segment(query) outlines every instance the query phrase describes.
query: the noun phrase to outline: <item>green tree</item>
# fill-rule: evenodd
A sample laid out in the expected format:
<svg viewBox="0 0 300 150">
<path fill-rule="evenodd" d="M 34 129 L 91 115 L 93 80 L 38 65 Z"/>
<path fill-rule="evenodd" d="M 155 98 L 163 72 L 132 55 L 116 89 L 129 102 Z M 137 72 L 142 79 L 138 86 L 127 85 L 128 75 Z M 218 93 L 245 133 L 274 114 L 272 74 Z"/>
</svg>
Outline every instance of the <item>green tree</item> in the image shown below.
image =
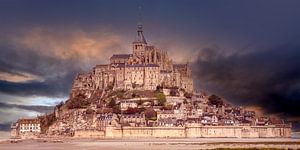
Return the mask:
<svg viewBox="0 0 300 150">
<path fill-rule="evenodd" d="M 137 86 L 137 85 L 134 81 L 134 83 L 132 83 L 132 87 L 134 90 Z"/>
<path fill-rule="evenodd" d="M 89 101 L 84 94 L 80 93 L 78 94 L 74 97 L 70 99 L 66 102 L 68 108 L 70 109 L 81 108 L 85 108 L 90 105 L 90 102 Z"/>
<path fill-rule="evenodd" d="M 139 109 L 138 108 L 134 108 L 130 107 L 123 113 L 128 114 L 135 114 L 139 112 Z"/>
<path fill-rule="evenodd" d="M 142 100 L 140 98 L 137 102 L 138 105 L 142 105 Z"/>
<path fill-rule="evenodd" d="M 112 109 L 113 109 L 113 113 L 117 114 L 121 114 L 121 110 L 119 105 L 115 105 Z"/>
<path fill-rule="evenodd" d="M 163 108 L 163 110 L 172 110 L 173 109 L 173 105 L 165 105 Z"/>
<path fill-rule="evenodd" d="M 148 120 L 156 120 L 157 118 L 157 114 L 155 110 L 151 108 L 149 108 L 145 110 L 145 119 Z"/>
<path fill-rule="evenodd" d="M 137 96 L 137 94 L 136 93 L 132 93 L 132 98 L 138 97 Z"/>
<path fill-rule="evenodd" d="M 124 95 L 125 91 L 123 90 L 119 90 L 119 92 L 118 90 L 116 94 L 118 98 L 123 99 L 124 97 Z"/>
<path fill-rule="evenodd" d="M 67 102 L 67 107 L 70 109 L 85 108 L 90 105 L 90 102 L 86 100 L 72 99 Z"/>
<path fill-rule="evenodd" d="M 115 106 L 116 106 L 116 102 L 115 99 L 112 98 L 108 104 L 109 107 L 112 108 Z"/>
<path fill-rule="evenodd" d="M 86 111 L 86 114 L 93 114 L 95 111 L 92 109 L 88 108 Z"/>
<path fill-rule="evenodd" d="M 187 100 L 185 99 L 184 98 L 183 104 L 188 104 Z"/>
<path fill-rule="evenodd" d="M 164 88 L 160 85 L 159 85 L 156 87 L 156 91 L 160 91 Z"/>
<path fill-rule="evenodd" d="M 165 97 L 164 93 L 160 92 L 156 92 L 156 94 L 155 95 L 158 101 L 158 105 L 163 106 L 165 104 L 166 100 L 166 95 Z"/>
<path fill-rule="evenodd" d="M 54 113 L 50 113 L 52 114 L 48 114 L 41 116 L 39 116 L 38 119 L 40 120 L 41 126 L 41 131 L 42 133 L 46 133 L 48 129 L 57 119 L 58 118 L 56 118 Z"/>
<path fill-rule="evenodd" d="M 191 97 L 192 99 L 193 94 L 191 93 L 189 93 L 185 92 L 184 95 L 185 97 L 190 99 Z"/>
<path fill-rule="evenodd" d="M 177 89 L 171 89 L 170 92 L 171 97 L 172 96 L 176 96 L 177 94 Z"/>
<path fill-rule="evenodd" d="M 208 99 L 208 104 L 211 105 L 216 105 L 218 107 L 223 105 L 223 101 L 219 96 L 212 94 L 214 95 L 211 95 Z"/>
</svg>

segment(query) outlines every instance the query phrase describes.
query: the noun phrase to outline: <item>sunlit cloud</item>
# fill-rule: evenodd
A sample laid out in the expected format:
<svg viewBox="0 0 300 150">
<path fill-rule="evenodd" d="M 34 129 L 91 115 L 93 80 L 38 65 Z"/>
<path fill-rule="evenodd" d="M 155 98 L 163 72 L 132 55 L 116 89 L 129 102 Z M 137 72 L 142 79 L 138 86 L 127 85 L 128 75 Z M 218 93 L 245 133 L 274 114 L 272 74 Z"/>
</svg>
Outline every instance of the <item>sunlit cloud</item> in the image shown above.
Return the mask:
<svg viewBox="0 0 300 150">
<path fill-rule="evenodd" d="M 43 81 L 43 79 L 42 78 L 32 74 L 28 73 L 16 73 L 4 72 L 0 71 L 0 80 L 3 80 L 11 82 L 26 82 L 35 80 L 38 81 Z"/>
<path fill-rule="evenodd" d="M 75 59 L 81 62 L 89 63 L 87 62 L 97 60 L 100 62 L 102 62 L 115 52 L 122 52 L 126 51 L 123 47 L 124 43 L 122 43 L 122 37 L 111 32 L 103 30 L 95 31 L 91 32 L 85 31 L 81 29 L 76 29 L 64 30 L 52 28 L 43 28 L 37 27 L 25 32 L 19 36 L 19 35 L 13 39 L 15 46 L 20 48 L 33 50 L 44 55 L 53 57 L 65 60 Z"/>
<path fill-rule="evenodd" d="M 20 118 L 33 118 L 39 116 L 37 115 L 41 115 L 41 113 L 34 111 L 27 110 L 16 108 L 1 108 L 0 111 L 1 118 L 0 120 L 0 124 L 12 123 L 10 122 L 15 121 L 19 119 Z"/>
<path fill-rule="evenodd" d="M 29 97 L 20 96 L 8 94 L 2 93 L 0 95 L 0 103 L 14 104 L 25 105 L 31 103 L 32 99 Z"/>
<path fill-rule="evenodd" d="M 27 104 L 30 105 L 34 105 L 49 106 L 54 106 L 61 102 L 65 101 L 69 98 L 67 97 L 57 98 L 53 97 L 37 96 L 35 97 L 29 97 L 29 99 L 31 99 L 29 103 Z"/>
</svg>

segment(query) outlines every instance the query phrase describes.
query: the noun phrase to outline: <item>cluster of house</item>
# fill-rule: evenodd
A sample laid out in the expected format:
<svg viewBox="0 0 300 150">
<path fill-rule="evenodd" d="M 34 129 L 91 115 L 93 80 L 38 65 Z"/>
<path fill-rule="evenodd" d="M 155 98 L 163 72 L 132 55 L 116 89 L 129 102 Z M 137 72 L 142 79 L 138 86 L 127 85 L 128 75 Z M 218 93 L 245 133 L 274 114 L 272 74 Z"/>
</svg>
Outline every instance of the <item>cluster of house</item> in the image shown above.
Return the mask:
<svg viewBox="0 0 300 150">
<path fill-rule="evenodd" d="M 229 104 L 223 104 L 220 106 L 212 105 L 208 104 L 208 97 L 196 92 L 192 98 L 168 96 L 166 98 L 167 100 L 166 105 L 169 105 L 169 109 L 164 106 L 155 106 L 155 103 L 149 103 L 145 99 L 142 104 L 138 104 L 138 99 L 128 100 L 119 100 L 122 112 L 126 112 L 126 110 L 131 109 L 138 109 L 142 108 L 147 109 L 151 109 L 155 112 L 156 116 L 150 119 L 146 117 L 145 112 L 135 113 L 123 113 L 118 115 L 111 113 L 99 114 L 99 118 L 102 122 L 106 122 L 102 125 L 109 125 L 136 126 L 153 126 L 168 127 L 189 125 L 204 126 L 262 126 L 274 124 L 284 124 L 283 120 L 277 118 L 263 117 L 258 117 L 254 110 L 247 110 L 241 107 L 234 107 Z"/>
<path fill-rule="evenodd" d="M 136 98 L 123 100 L 121 99 L 116 102 L 120 104 L 121 114 L 116 114 L 111 111 L 104 113 L 93 113 L 90 119 L 85 109 L 76 110 L 62 118 L 61 114 L 55 116 L 62 121 L 57 123 L 58 127 L 50 127 L 55 130 L 59 130 L 59 132 L 67 134 L 74 135 L 74 131 L 79 130 L 95 129 L 105 131 L 107 126 L 124 127 L 128 126 L 133 127 L 173 127 L 196 126 L 253 126 L 284 125 L 286 124 L 281 120 L 268 117 L 258 117 L 255 111 L 247 110 L 241 107 L 235 107 L 225 103 L 219 106 L 209 104 L 208 97 L 201 93 L 195 92 L 191 98 L 188 98 L 182 95 L 177 96 L 173 96 L 166 94 L 166 102 L 164 106 L 157 105 L 155 98 Z M 39 119 L 21 119 L 11 125 L 11 133 L 12 137 L 18 137 L 23 136 L 27 138 L 31 136 L 35 136 L 41 134 L 41 124 Z M 127 111 L 130 110 L 138 110 L 142 109 L 145 111 Z M 148 109 L 152 115 L 150 118 L 147 111 Z"/>
</svg>

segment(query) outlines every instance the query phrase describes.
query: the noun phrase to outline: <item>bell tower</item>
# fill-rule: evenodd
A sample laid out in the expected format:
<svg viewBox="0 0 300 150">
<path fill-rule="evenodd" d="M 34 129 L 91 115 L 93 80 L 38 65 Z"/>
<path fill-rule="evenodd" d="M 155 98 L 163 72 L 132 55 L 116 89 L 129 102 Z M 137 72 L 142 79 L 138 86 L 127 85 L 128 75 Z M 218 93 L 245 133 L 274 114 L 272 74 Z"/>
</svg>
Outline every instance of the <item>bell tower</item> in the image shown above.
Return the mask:
<svg viewBox="0 0 300 150">
<path fill-rule="evenodd" d="M 140 58 L 144 56 L 146 45 L 147 47 L 147 43 L 145 38 L 143 34 L 143 26 L 141 22 L 142 18 L 141 11 L 141 6 L 139 6 L 139 22 L 137 26 L 137 35 L 135 41 L 133 43 L 133 56 L 137 58 Z"/>
<path fill-rule="evenodd" d="M 134 42 L 133 43 L 133 55 L 136 56 L 143 56 L 144 54 L 145 48 L 147 44 L 147 43 L 143 34 L 143 28 L 141 24 L 139 24 L 138 27 L 137 32 L 137 36 Z"/>
</svg>

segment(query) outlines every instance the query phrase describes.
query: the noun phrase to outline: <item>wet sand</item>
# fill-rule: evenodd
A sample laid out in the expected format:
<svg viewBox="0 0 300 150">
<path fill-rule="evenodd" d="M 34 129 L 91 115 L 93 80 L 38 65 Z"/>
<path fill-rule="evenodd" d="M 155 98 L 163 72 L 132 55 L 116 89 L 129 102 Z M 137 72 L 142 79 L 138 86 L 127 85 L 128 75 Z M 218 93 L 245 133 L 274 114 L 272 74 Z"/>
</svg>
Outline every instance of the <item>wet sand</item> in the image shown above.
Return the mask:
<svg viewBox="0 0 300 150">
<path fill-rule="evenodd" d="M 50 139 L 30 140 L 26 140 L 20 141 L 16 143 L 12 143 L 8 141 L 0 143 L 0 150 L 32 150 L 36 149 L 41 150 L 65 150 L 69 149 L 74 150 L 97 150 L 101 149 L 110 150 L 135 150 L 142 149 L 161 150 L 165 149 L 180 150 L 211 149 L 222 148 L 266 148 L 289 149 L 300 149 L 300 139 L 292 139 L 284 138 L 286 139 L 272 138 L 258 138 L 260 139 L 253 138 L 249 139 L 229 138 L 200 138 L 178 139 L 143 138 L 139 139 Z"/>
</svg>

